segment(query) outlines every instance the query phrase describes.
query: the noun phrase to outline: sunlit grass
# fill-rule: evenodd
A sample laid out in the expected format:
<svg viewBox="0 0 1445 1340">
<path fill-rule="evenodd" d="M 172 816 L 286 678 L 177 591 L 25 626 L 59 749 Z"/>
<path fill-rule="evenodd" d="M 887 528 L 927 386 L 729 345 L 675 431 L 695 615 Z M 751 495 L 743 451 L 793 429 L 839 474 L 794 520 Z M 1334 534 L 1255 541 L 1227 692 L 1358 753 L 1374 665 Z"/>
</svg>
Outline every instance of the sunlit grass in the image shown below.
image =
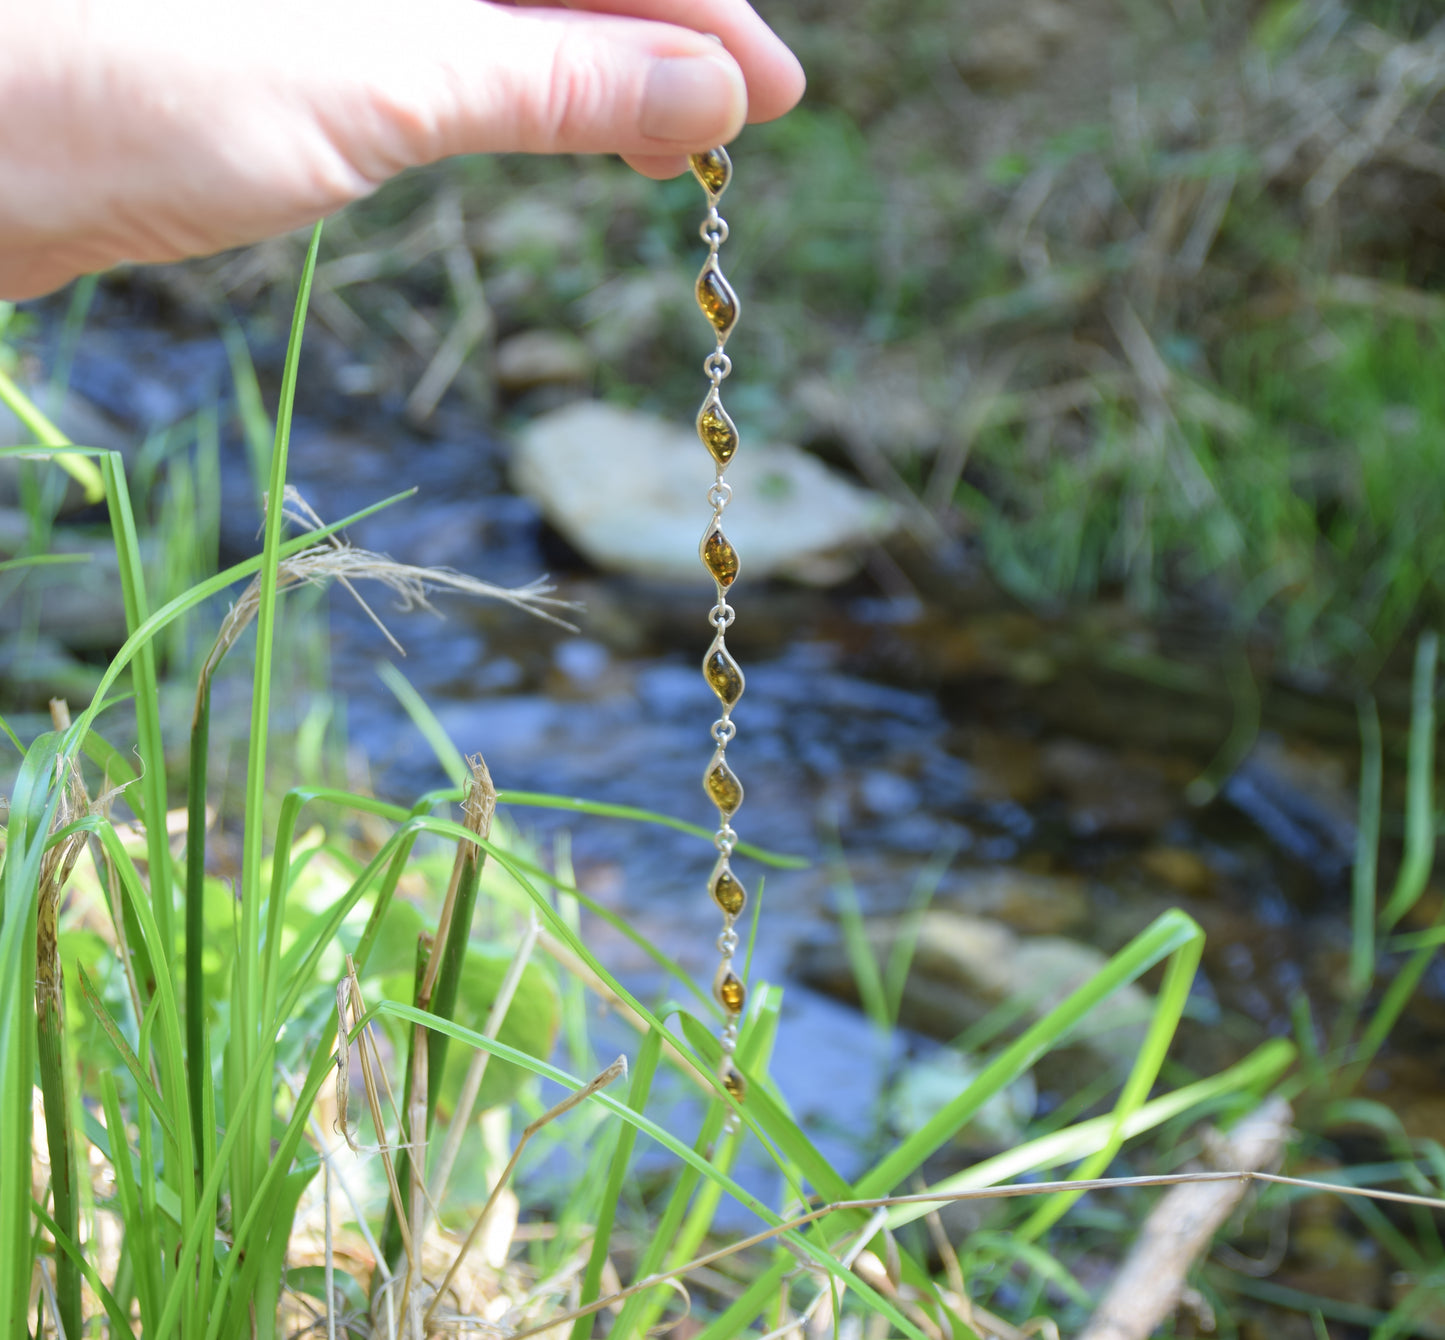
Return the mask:
<svg viewBox="0 0 1445 1340">
<path fill-rule="evenodd" d="M 793 1118 L 768 1066 L 783 993 L 756 982 L 737 1057 L 751 1084 L 739 1135 L 723 1134 L 715 1007 L 665 954 L 649 950 L 694 1006 L 654 1008 L 615 977 L 578 932 L 577 906 L 587 903 L 564 864 L 551 870 L 502 829 L 489 835 L 445 817 L 456 791 L 421 798 L 410 810 L 327 786 L 290 788 L 276 809 L 257 732 L 270 739 L 266 654 L 251 660 L 255 707 L 243 814 L 247 863 L 233 901 L 199 860 L 207 817 L 205 730 L 194 737 L 188 772 L 190 843 L 183 868 L 166 831 L 170 805 L 153 649 L 165 631 L 243 578 L 255 577 L 259 598 L 237 604 L 227 648 L 250 626 L 273 631 L 286 568 L 339 526 L 284 540 L 278 507 L 270 510 L 262 554 L 151 606 L 122 461 L 110 452 L 67 455 L 98 464 L 113 517 L 131 634 L 74 723 L 25 742 L 6 832 L 0 1035 L 1 1331 L 23 1327 L 37 1265 L 51 1265 L 61 1315 L 74 1323 L 86 1306 L 146 1335 L 218 1338 L 272 1332 L 285 1296 L 285 1263 L 298 1206 L 321 1165 L 310 1132 L 317 1101 L 331 1086 L 340 952 L 349 953 L 374 1015 L 453 1038 L 511 1062 L 513 1080 L 481 1091 L 486 1103 L 531 1102 L 515 1077 L 530 1072 L 578 1090 L 586 1076 L 555 1071 L 546 1056 L 559 1027 L 553 974 L 578 1002 L 599 994 L 646 1039 L 627 1100 L 599 1091 L 587 1099 L 678 1160 L 679 1172 L 633 1278 L 683 1268 L 706 1244 L 723 1197 L 747 1207 L 765 1224 L 781 1225 L 819 1193 L 832 1201 L 882 1195 L 907 1184 L 991 1094 L 1009 1085 L 1078 1027 L 1094 1005 L 1159 962 L 1172 964 L 1154 1008 L 1152 1034 L 1110 1116 L 1063 1132 L 1039 1157 L 1084 1160 L 1081 1172 L 1104 1166 L 1127 1134 L 1149 1128 L 1148 1098 L 1182 1009 L 1201 934 L 1182 913 L 1161 918 L 1084 986 L 1000 1050 L 968 1089 L 853 1183 L 840 1176 Z M 539 923 L 553 966 L 526 969 L 501 1034 L 492 1037 L 414 1006 L 398 892 L 412 871 L 431 867 L 438 841 L 458 852 L 466 890 L 469 851 L 485 851 L 487 876 L 475 885 L 494 932 Z M 36 900 L 67 841 L 85 870 L 86 914 L 106 929 L 85 943 L 86 983 L 72 982 L 64 1019 L 33 1013 L 36 954 Z M 552 1211 L 559 1224 L 589 1225 L 582 1293 L 544 1308 L 586 1307 L 602 1288 L 610 1210 L 637 1154 L 634 1135 L 597 1145 L 598 1174 Z M 850 1271 L 838 1254 L 850 1240 L 877 1233 L 864 1214 L 845 1211 L 781 1235 L 859 1305 L 887 1317 L 900 1335 L 923 1336 L 919 1318 Z M 80 1170 L 99 1157 L 113 1188 L 31 1205 L 31 1082 L 39 1042 L 48 1123 Z M 702 1130 L 684 1138 L 644 1114 L 655 1068 L 708 1096 Z M 755 1280 L 708 1328 L 725 1336 L 774 1304 L 783 1267 L 760 1265 Z M 741 1141 L 754 1142 L 780 1173 L 780 1200 L 770 1206 L 730 1178 Z M 98 728 L 100 711 L 129 669 L 138 746 L 133 760 Z M 395 1127 L 383 1103 L 366 1138 L 376 1145 L 423 1147 L 444 1090 L 427 1083 L 426 1125 Z M 367 814 L 390 833 L 377 849 L 355 851 L 331 818 L 309 833 L 301 823 L 306 812 Z M 64 797 L 56 764 L 87 759 L 105 769 L 92 785 L 126 788 L 100 805 Z M 613 1333 L 642 1335 L 672 1297 L 661 1285 L 628 1293 Z M 503 807 L 543 804 L 600 816 L 681 825 L 667 817 L 562 799 L 501 793 Z M 1277 1046 L 1218 1083 L 1240 1095 L 1276 1076 L 1288 1053 Z M 443 759 L 456 755 L 423 705 L 393 683 Z M 283 493 L 288 418 L 283 400 L 268 492 Z M 98 1027 L 82 1067 L 46 1041 Z M 486 999 L 466 1001 L 464 987 L 441 992 L 480 1023 Z M 292 393 L 306 286 L 293 332 L 286 396 Z M 100 1251 L 99 1216 L 119 1230 L 122 1248 Z M 504 942 L 478 982 L 496 982 L 510 956 Z M 925 1262 L 904 1253 L 908 1279 L 929 1288 Z M 462 938 L 446 961 L 471 963 L 479 947 Z M 43 1209 L 55 1246 L 43 1249 L 32 1226 Z M 888 966 L 884 999 L 896 999 L 900 965 Z M 403 1195 L 396 1223 L 423 1228 Z M 122 826 L 111 810 L 119 802 L 136 817 Z M 1042 1214 L 1062 1214 L 1070 1198 L 1056 1197 Z M 42 457 L 66 456 L 69 444 L 51 444 Z M 409 1278 L 428 1278 L 414 1255 Z M 194 720 L 207 722 L 204 690 Z"/>
</svg>

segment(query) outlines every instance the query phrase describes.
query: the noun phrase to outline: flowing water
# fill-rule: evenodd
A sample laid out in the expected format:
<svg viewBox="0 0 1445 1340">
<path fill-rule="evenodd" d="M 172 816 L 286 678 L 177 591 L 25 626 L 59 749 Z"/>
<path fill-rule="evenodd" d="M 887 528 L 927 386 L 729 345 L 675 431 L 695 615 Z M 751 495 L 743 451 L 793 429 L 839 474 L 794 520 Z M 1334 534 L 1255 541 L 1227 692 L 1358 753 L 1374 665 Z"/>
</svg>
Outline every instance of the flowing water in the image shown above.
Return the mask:
<svg viewBox="0 0 1445 1340">
<path fill-rule="evenodd" d="M 746 841 L 809 859 L 808 869 L 769 872 L 753 971 L 788 988 L 773 1073 L 845 1174 L 860 1168 L 881 1137 L 877 1098 L 891 1074 L 935 1055 L 953 1023 L 914 1002 L 905 1028 L 882 1038 L 847 999 L 854 989 L 837 947 L 840 891 L 852 886 L 866 915 L 902 912 L 926 867 L 941 870 L 933 902 L 1112 952 L 1167 906 L 1183 906 L 1206 927 L 1209 948 L 1178 1054 L 1201 1073 L 1288 1029 L 1290 1000 L 1303 989 L 1327 1015 L 1340 997 L 1348 945 L 1348 880 L 1354 840 L 1354 709 L 1350 701 L 1262 675 L 1262 701 L 1239 653 L 1221 652 L 1205 621 L 1149 625 L 1112 609 L 1048 621 L 1010 606 L 978 580 L 924 573 L 922 600 L 886 599 L 866 580 L 833 592 L 739 582 L 731 643 L 748 676 L 731 757 L 748 790 L 736 824 Z M 464 752 L 482 751 L 499 786 L 635 805 L 710 824 L 699 783 L 716 703 L 697 670 L 707 639 L 704 596 L 592 573 L 506 485 L 504 447 L 461 415 L 445 412 L 425 435 L 367 402 L 304 389 L 327 377 L 316 365 L 305 376 L 292 447 L 292 480 L 327 519 L 414 484 L 418 496 L 355 527 L 353 542 L 419 565 L 444 565 L 500 583 L 523 583 L 548 570 L 581 610 L 575 637 L 506 608 L 441 599 L 445 620 L 379 609 L 409 654 L 401 661 L 343 592 L 330 593 L 330 677 L 378 792 L 402 802 L 444 780 L 429 748 L 375 673 L 378 660 L 395 659 Z M 712 977 L 717 916 L 704 891 L 711 847 L 677 832 L 533 810 L 513 815 L 542 844 L 565 827 L 581 884 L 706 982 Z M 221 344 L 102 314 L 76 352 L 70 384 L 133 438 L 195 410 L 230 380 Z M 1413 1134 L 1445 1135 L 1445 1090 L 1428 1060 L 1445 1050 L 1445 981 L 1438 966 L 1421 992 L 1369 1094 L 1394 1104 Z M 229 437 L 223 447 L 223 561 L 254 553 L 257 522 L 244 450 Z M 583 929 L 595 951 L 639 991 L 662 989 L 649 961 L 614 931 L 587 918 Z M 1232 734 L 1245 746 L 1215 787 L 1209 765 Z M 1053 1072 L 1037 1097 L 1045 1107 L 1062 1099 L 1069 1072 Z M 755 886 L 760 868 L 739 863 Z"/>
</svg>

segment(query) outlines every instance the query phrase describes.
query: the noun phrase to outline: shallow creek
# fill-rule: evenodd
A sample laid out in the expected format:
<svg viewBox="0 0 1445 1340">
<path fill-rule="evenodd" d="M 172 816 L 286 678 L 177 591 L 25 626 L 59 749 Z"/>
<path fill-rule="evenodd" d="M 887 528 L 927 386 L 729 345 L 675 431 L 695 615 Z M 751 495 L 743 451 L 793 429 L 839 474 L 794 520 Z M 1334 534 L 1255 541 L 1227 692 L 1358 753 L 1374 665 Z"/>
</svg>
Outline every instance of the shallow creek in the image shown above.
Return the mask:
<svg viewBox="0 0 1445 1340">
<path fill-rule="evenodd" d="M 746 841 L 809 858 L 809 869 L 770 873 L 753 971 L 788 985 L 774 1070 L 785 1093 L 846 1173 L 862 1167 L 881 1138 L 876 1097 L 898 1070 L 934 1059 L 949 1023 L 916 1006 L 891 1040 L 874 1037 L 853 1005 L 836 942 L 841 865 L 868 915 L 898 914 L 928 862 L 946 863 L 933 902 L 1011 925 L 1020 935 L 1055 935 L 1111 952 L 1168 906 L 1184 906 L 1208 931 L 1205 966 L 1177 1056 L 1200 1074 L 1287 1030 L 1291 997 L 1303 988 L 1327 1015 L 1344 977 L 1353 826 L 1354 712 L 1351 702 L 1266 680 L 1255 744 L 1211 799 L 1199 781 L 1250 700 L 1239 666 L 1190 625 L 1148 626 L 1111 610 L 1049 621 L 1017 610 L 974 579 L 925 577 L 923 601 L 885 600 L 868 581 L 835 592 L 749 584 L 743 572 L 731 642 L 748 676 L 731 757 L 748 790 L 736 824 Z M 447 619 L 379 610 L 409 653 L 398 663 L 464 751 L 482 751 L 499 786 L 625 803 L 708 823 L 699 781 L 715 704 L 697 669 L 706 641 L 705 596 L 590 573 L 505 484 L 505 449 L 463 417 L 444 413 L 425 437 L 353 399 L 303 390 L 292 446 L 292 480 L 325 518 L 335 518 L 412 484 L 418 496 L 354 528 L 352 540 L 410 563 L 448 566 L 500 583 L 522 583 L 549 569 L 564 595 L 585 605 L 574 637 L 504 607 L 439 600 Z M 543 843 L 565 826 L 581 884 L 707 981 L 712 971 L 716 914 L 705 894 L 708 844 L 659 829 L 530 810 L 514 817 Z M 71 385 L 132 437 L 193 411 L 229 377 L 220 344 L 99 321 L 78 347 Z M 332 686 L 345 698 L 350 741 L 368 758 L 377 792 L 401 802 L 444 780 L 429 749 L 374 671 L 392 652 L 347 596 L 330 593 Z M 1412 1134 L 1445 1137 L 1445 1084 L 1432 1060 L 1445 1051 L 1445 977 L 1436 966 L 1368 1094 L 1394 1105 Z M 254 552 L 257 521 L 242 446 L 223 443 L 223 561 Z M 607 926 L 583 926 L 596 951 L 640 991 L 661 989 L 648 961 Z M 1072 1081 L 1066 1068 L 1041 1078 L 1038 1104 L 1057 1105 Z M 1383 705 L 1398 732 L 1403 685 L 1393 686 Z"/>
</svg>

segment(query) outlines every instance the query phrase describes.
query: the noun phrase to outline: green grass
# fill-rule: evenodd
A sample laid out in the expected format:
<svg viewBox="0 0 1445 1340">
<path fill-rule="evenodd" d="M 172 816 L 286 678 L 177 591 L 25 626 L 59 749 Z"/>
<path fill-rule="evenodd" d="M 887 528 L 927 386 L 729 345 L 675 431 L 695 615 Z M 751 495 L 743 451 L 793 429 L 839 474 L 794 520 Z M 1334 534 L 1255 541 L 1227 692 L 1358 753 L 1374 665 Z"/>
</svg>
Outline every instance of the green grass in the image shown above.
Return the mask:
<svg viewBox="0 0 1445 1340">
<path fill-rule="evenodd" d="M 25 1332 L 37 1259 L 52 1261 L 62 1317 L 80 1317 L 82 1280 L 103 1314 L 143 1335 L 216 1338 L 273 1332 L 285 1298 L 285 1258 L 296 1208 L 321 1165 L 307 1132 L 317 1098 L 330 1078 L 340 951 L 351 953 L 378 1024 L 387 1019 L 508 1062 L 488 1103 L 531 1102 L 529 1074 L 576 1091 L 586 1076 L 559 1072 L 547 1059 L 559 1023 L 551 972 L 527 970 L 517 1008 L 539 1022 L 516 1045 L 412 1004 L 396 892 L 410 869 L 432 870 L 441 850 L 485 852 L 489 874 L 475 885 L 489 925 L 506 928 L 531 914 L 584 974 L 561 993 L 581 997 L 598 981 L 645 1037 L 628 1098 L 599 1091 L 586 1101 L 615 1132 L 599 1149 L 601 1180 L 553 1212 L 559 1223 L 588 1224 L 583 1304 L 599 1293 L 620 1189 L 628 1185 L 640 1137 L 674 1158 L 678 1170 L 633 1280 L 680 1268 L 705 1247 L 723 1196 L 748 1207 L 765 1224 L 781 1225 L 816 1194 L 839 1201 L 904 1188 L 989 1095 L 1009 1085 L 1082 1024 L 1094 1004 L 1159 963 L 1168 964 L 1147 1045 L 1108 1117 L 1070 1126 L 1015 1173 L 1069 1156 L 1082 1176 L 1107 1164 L 1128 1135 L 1147 1128 L 1169 1100 L 1150 1097 L 1197 961 L 1201 933 L 1187 917 L 1170 913 L 1112 959 L 1102 973 L 1000 1051 L 969 1089 L 852 1184 L 838 1174 L 795 1121 L 767 1069 L 783 993 L 756 982 L 737 1057 L 751 1084 L 741 1135 L 718 1139 L 725 1100 L 717 1081 L 716 1010 L 667 956 L 651 951 L 699 1011 L 637 1000 L 580 938 L 575 910 L 590 900 L 524 850 L 505 825 L 490 839 L 444 816 L 457 791 L 423 797 L 409 810 L 327 787 L 290 788 L 277 809 L 267 771 L 277 575 L 284 560 L 324 532 L 284 539 L 274 510 L 259 555 L 151 606 L 140 556 L 141 546 L 120 457 L 52 443 L 36 450 L 54 465 L 96 462 L 111 513 L 131 633 L 73 724 L 25 743 L 6 828 L 0 988 L 0 1332 Z M 252 574 L 262 581 L 252 673 L 253 714 L 243 812 L 244 870 L 233 904 L 193 857 L 178 867 L 162 822 L 171 805 L 154 649 L 167 630 Z M 49 853 L 72 851 L 83 877 L 73 895 L 101 913 L 132 958 L 93 938 L 64 995 L 64 1021 L 35 1016 L 37 906 Z M 31 1076 L 38 1065 L 47 1093 L 47 1119 L 85 1169 L 95 1149 L 113 1176 L 113 1192 L 30 1201 Z M 899 1334 L 920 1336 L 919 1322 L 847 1269 L 839 1254 L 868 1216 L 847 1211 L 781 1236 L 856 1306 L 882 1314 Z M 111 814 L 66 802 L 55 771 L 59 761 L 103 768 L 135 818 L 138 842 L 124 835 Z M 645 1111 L 657 1072 L 717 1095 L 694 1139 L 661 1127 Z M 731 1335 L 774 1305 L 786 1268 L 761 1262 L 742 1299 L 718 1313 L 712 1332 Z M 781 1199 L 771 1206 L 741 1188 L 728 1174 L 741 1140 L 755 1141 L 780 1171 Z M 284 486 L 291 398 L 305 310 L 303 282 L 270 465 L 272 497 Z M 583 821 L 678 821 L 576 800 L 502 793 L 503 809 L 565 805 Z M 613 1333 L 643 1335 L 672 1296 L 663 1284 L 630 1293 Z M 1278 1045 L 1207 1092 L 1258 1092 L 1289 1058 Z M 373 815 L 391 834 L 366 860 L 352 855 L 341 818 L 347 810 Z M 472 1002 L 451 991 L 453 1006 L 479 1022 L 510 951 L 502 940 Z M 197 730 L 188 767 L 189 814 L 199 820 L 207 787 L 205 729 Z M 113 1216 L 124 1240 L 119 1257 L 97 1257 L 93 1214 Z M 453 750 L 421 703 L 393 682 L 443 758 Z M 122 708 L 133 716 L 138 759 L 132 764 L 115 742 Z M 1056 1195 L 1022 1235 L 1041 1234 L 1072 1198 Z M 923 1290 L 933 1288 L 924 1258 L 904 1253 L 905 1274 Z M 905 961 L 883 969 L 881 1005 L 895 1002 Z M 448 963 L 483 951 L 472 936 L 449 940 Z M 301 843 L 306 808 L 325 814 L 321 838 Z M 83 1063 L 45 1039 L 85 1040 Z M 130 695 L 98 720 L 128 670 Z M 922 906 L 931 886 L 926 871 L 915 901 Z M 36 1222 L 53 1225 L 43 1246 Z"/>
<path fill-rule="evenodd" d="M 0 724 L 17 759 L 0 874 L 0 1335 L 30 1334 L 38 1269 L 50 1271 L 67 1333 L 203 1338 L 279 1333 L 293 1223 L 331 1153 L 316 1119 L 332 1083 L 338 988 L 351 955 L 370 1010 L 350 1031 L 387 1039 L 396 1094 L 428 1092 L 409 1178 L 432 1186 L 465 1062 L 489 1059 L 440 1219 L 463 1233 L 521 1129 L 585 1086 L 599 1065 L 587 1020 L 602 1001 L 637 1030 L 630 1077 L 537 1128 L 516 1188 L 557 1237 L 513 1250 L 519 1277 L 577 1268 L 577 1295 L 538 1303 L 527 1325 L 606 1303 L 610 1262 L 624 1286 L 610 1321 L 570 1318 L 571 1336 L 645 1337 L 680 1306 L 668 1282 L 714 1246 L 725 1200 L 781 1232 L 731 1262 L 732 1291 L 692 1290 L 707 1340 L 767 1332 L 824 1291 L 894 1335 L 922 1335 L 924 1308 L 970 1336 L 921 1221 L 950 1197 L 1063 1169 L 1068 1180 L 1186 1160 L 1198 1122 L 1228 1123 L 1276 1090 L 1294 1099 L 1302 1132 L 1291 1157 L 1336 1157 L 1340 1135 L 1367 1129 L 1389 1159 L 1337 1176 L 1439 1193 L 1445 1157 L 1359 1093 L 1445 939 L 1445 927 L 1414 922 L 1433 864 L 1436 640 L 1417 642 L 1400 875 L 1380 888 L 1387 762 L 1372 701 L 1362 698 L 1363 767 L 1346 1008 L 1296 1001 L 1297 1044 L 1274 1039 L 1217 1075 L 1185 1075 L 1166 1064 L 1203 944 L 1197 924 L 1167 912 L 1041 1020 L 994 1016 L 966 1039 L 978 1075 L 852 1181 L 839 1174 L 794 1115 L 770 1064 L 785 997 L 779 984 L 753 980 L 737 1058 L 751 1085 L 739 1135 L 725 1132 L 714 1005 L 688 972 L 519 836 L 515 818 L 534 806 L 569 810 L 575 823 L 642 822 L 710 838 L 672 815 L 503 789 L 498 827 L 488 839 L 451 818 L 468 773 L 462 751 L 399 673 L 384 674 L 453 785 L 400 807 L 331 784 L 314 743 L 295 760 L 270 725 L 285 639 L 277 577 L 287 559 L 357 518 L 287 540 L 273 508 L 259 555 L 217 574 L 218 422 L 209 408 L 125 461 L 69 442 L 19 389 L 0 343 L 0 395 L 35 439 L 22 453 L 29 542 L 0 565 L 9 599 L 31 568 L 70 560 L 47 547 L 65 489 L 106 504 L 124 591 L 127 638 L 69 728 L 39 733 Z M 1370 307 L 1334 286 L 1283 188 L 1261 182 L 1258 143 L 1178 143 L 1146 114 L 1144 142 L 1123 146 L 1101 120 L 1011 144 L 986 164 L 959 163 L 955 131 L 936 117 L 900 149 L 887 80 L 907 74 L 909 100 L 926 98 L 952 7 L 930 5 L 909 41 L 833 51 L 817 83 L 837 99 L 750 135 L 739 156 L 734 245 L 754 316 L 739 355 L 756 368 L 736 400 L 748 432 L 808 436 L 862 470 L 869 446 L 802 408 L 798 388 L 822 375 L 848 406 L 915 397 L 932 416 L 932 436 L 882 441 L 884 466 L 949 530 L 975 535 L 1003 584 L 1041 605 L 1121 590 L 1151 608 L 1181 589 L 1218 591 L 1240 635 L 1265 624 L 1298 662 L 1352 667 L 1363 679 L 1440 608 L 1445 325 L 1398 309 L 1412 279 L 1383 265 Z M 613 206 L 609 229 L 523 230 L 479 250 L 500 331 L 559 324 L 583 328 L 600 359 L 599 389 L 661 410 L 692 402 L 674 353 L 695 315 L 668 304 L 666 279 L 691 273 L 692 189 L 629 181 L 605 164 L 478 161 L 416 178 L 339 221 L 332 244 L 312 238 L 301 287 L 278 275 L 292 332 L 274 417 L 238 327 L 226 337 L 256 492 L 282 490 L 309 284 L 342 296 L 380 332 L 389 303 L 424 307 L 443 328 L 463 307 L 441 256 L 407 252 L 436 183 L 492 198 L 513 187 L 575 223 L 600 195 Z M 1007 1202 L 959 1249 L 977 1303 L 1075 1328 L 1089 1308 L 1079 1261 L 1119 1255 L 1141 1205 L 1061 1188 L 1034 1205 Z M 1131 220 L 1235 182 L 1208 264 L 1138 308 L 1142 345 L 1119 300 L 1136 301 L 1149 238 L 1075 248 L 1070 229 L 1041 214 L 1049 265 L 1029 271 L 999 227 L 1039 174 L 1086 174 L 1102 164 Z M 977 1112 L 1087 1027 L 1091 1009 L 1138 980 L 1152 993 L 1147 1041 L 1126 1076 L 1105 1075 L 1017 1144 L 930 1183 Z M 1399 1335 L 1445 1272 L 1436 1222 L 1361 1209 L 1357 1229 L 1413 1284 L 1393 1309 L 1344 1304 L 1211 1265 L 1196 1281 L 1226 1321 L 1241 1299 Z M 164 734 L 167 682 L 195 683 L 219 601 L 254 577 L 261 592 L 249 664 L 252 710 L 242 795 L 212 778 L 208 670 L 187 741 Z M 916 930 L 879 963 L 847 901 L 843 928 L 871 1028 L 894 1029 Z M 1311 26 L 1299 6 L 1273 6 L 1242 48 L 1210 52 L 1228 90 L 1244 61 L 1293 59 Z M 651 958 L 666 984 L 655 999 L 636 999 L 586 944 L 581 916 L 601 918 Z M 417 1006 L 415 947 L 432 930 L 456 976 L 451 1019 Z M 244 840 L 235 892 L 205 870 L 206 806 Z M 795 1224 L 808 1206 L 924 1190 L 939 1200 L 890 1206 L 881 1231 L 861 1207 Z M 865 1239 L 918 1301 L 886 1297 L 844 1263 Z M 366 1113 L 353 1061 L 352 1123 L 364 1148 L 403 1141 L 397 1118 Z M 42 910 L 68 900 L 59 918 L 60 1010 L 36 1010 L 35 986 L 54 966 Z M 40 1080 L 53 1185 L 31 1200 L 33 1094 Z M 452 864 L 476 873 L 474 916 L 437 926 Z M 68 762 L 81 766 L 91 798 L 121 784 L 114 813 L 76 810 L 61 785 Z M 774 1190 L 761 1199 L 734 1179 L 743 1150 L 770 1163 Z M 1365 264 L 1355 197 L 1341 202 L 1346 268 Z M 387 1201 L 374 1157 L 362 1222 L 381 1239 Z M 92 290 L 73 300 L 55 376 L 62 381 Z M 372 332 L 352 354 L 421 374 Z M 926 906 L 949 854 L 941 852 L 913 889 L 912 916 Z M 1415 32 L 1420 10 L 1401 1 L 1368 12 Z M 1041 395 L 1073 386 L 1080 402 L 1039 420 Z M 859 31 L 887 34 L 897 13 L 870 1 Z M 185 852 L 167 838 L 165 816 L 185 804 Z M 1155 395 L 1137 365 L 1152 346 L 1165 380 Z M 517 995 L 494 1029 L 488 1017 L 510 973 Z M 337 1281 L 333 1267 L 331 1286 L 356 1305 L 372 1281 Z M 570 1189 L 535 1171 L 570 1157 Z M 1287 300 L 1279 320 L 1252 305 L 1259 291 Z M 604 279 L 653 305 L 636 318 Z M 1295 1192 L 1272 1188 L 1260 1208 L 1286 1212 Z M 1259 710 L 1253 681 L 1237 695 L 1247 724 Z M 742 846 L 740 855 L 782 868 L 796 860 Z M 120 1234 L 120 1251 L 102 1251 L 98 1215 Z M 699 1114 L 680 1119 L 677 1094 L 706 1097 Z M 836 22 L 803 36 L 823 56 Z M 346 279 L 343 264 L 360 256 L 374 279 Z M 63 888 L 50 863 L 76 856 Z M 891 390 L 889 366 L 918 374 Z"/>
</svg>

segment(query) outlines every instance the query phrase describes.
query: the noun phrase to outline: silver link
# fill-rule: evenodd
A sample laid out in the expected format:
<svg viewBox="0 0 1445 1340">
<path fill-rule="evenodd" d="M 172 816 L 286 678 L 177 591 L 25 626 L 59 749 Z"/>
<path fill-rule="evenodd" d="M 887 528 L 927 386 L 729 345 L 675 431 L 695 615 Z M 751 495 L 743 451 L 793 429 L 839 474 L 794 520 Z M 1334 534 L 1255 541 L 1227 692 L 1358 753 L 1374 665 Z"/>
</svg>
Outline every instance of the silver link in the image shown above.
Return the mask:
<svg viewBox="0 0 1445 1340">
<path fill-rule="evenodd" d="M 714 254 L 728 240 L 729 230 L 727 222 L 720 214 L 715 205 L 710 208 L 707 216 L 699 228 L 700 236 Z"/>
</svg>

